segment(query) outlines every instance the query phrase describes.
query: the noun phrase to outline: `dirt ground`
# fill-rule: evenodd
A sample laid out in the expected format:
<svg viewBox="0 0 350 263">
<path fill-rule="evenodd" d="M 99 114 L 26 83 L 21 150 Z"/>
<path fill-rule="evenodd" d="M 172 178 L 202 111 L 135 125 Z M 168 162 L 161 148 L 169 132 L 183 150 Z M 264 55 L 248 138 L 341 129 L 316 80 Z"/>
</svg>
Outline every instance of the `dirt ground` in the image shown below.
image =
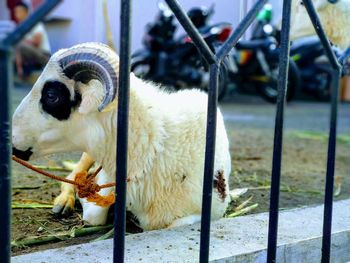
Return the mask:
<svg viewBox="0 0 350 263">
<path fill-rule="evenodd" d="M 233 106 L 226 101 L 223 109 L 230 141 L 233 170 L 230 179 L 230 188 L 248 188 L 247 192 L 232 204 L 232 209 L 251 197 L 249 204 L 259 204 L 251 213 L 266 212 L 269 206 L 269 190 L 272 161 L 273 135 L 273 126 L 265 123 L 273 123 L 274 106 L 263 104 L 255 108 L 246 103 Z M 283 163 L 281 183 L 280 210 L 323 203 L 324 195 L 324 185 L 326 168 L 327 139 L 324 130 L 309 132 L 304 131 L 311 130 L 296 121 L 296 124 L 288 123 L 284 134 Z M 67 218 L 57 218 L 51 212 L 50 208 L 40 209 L 12 209 L 12 240 L 19 241 L 32 236 L 41 236 L 56 235 L 61 231 L 72 235 L 73 231 L 82 228 L 81 211 L 78 206 L 73 215 Z M 13 163 L 12 196 L 14 203 L 32 202 L 46 204 L 52 204 L 53 200 L 59 193 L 59 184 L 54 181 L 47 179 Z M 350 198 L 350 162 L 350 129 L 341 122 L 340 129 L 342 136 L 338 142 L 337 149 L 336 172 L 336 190 L 341 192 L 335 197 L 335 200 Z M 13 256 L 34 251 L 64 246 L 91 241 L 107 232 L 110 227 L 101 231 L 81 237 L 59 236 L 57 240 L 42 245 L 24 246 L 13 246 Z M 57 155 L 41 160 L 35 164 L 48 165 L 60 165 L 62 160 L 78 160 L 79 153 Z M 346 105 L 341 115 L 350 116 L 350 105 Z M 269 120 L 264 121 L 259 124 L 259 118 L 253 119 L 257 116 L 268 116 Z M 140 231 L 130 224 L 127 228 L 128 232 L 135 232 Z M 309 122 L 319 115 L 310 114 L 309 119 L 300 120 Z M 295 108 L 302 107 L 311 108 L 315 106 L 301 105 L 295 105 Z M 21 95 L 15 95 L 14 106 Z M 68 173 L 54 172 L 53 173 L 64 176 Z M 300 115 L 305 111 L 300 110 Z M 325 109 L 324 114 L 328 113 Z"/>
</svg>

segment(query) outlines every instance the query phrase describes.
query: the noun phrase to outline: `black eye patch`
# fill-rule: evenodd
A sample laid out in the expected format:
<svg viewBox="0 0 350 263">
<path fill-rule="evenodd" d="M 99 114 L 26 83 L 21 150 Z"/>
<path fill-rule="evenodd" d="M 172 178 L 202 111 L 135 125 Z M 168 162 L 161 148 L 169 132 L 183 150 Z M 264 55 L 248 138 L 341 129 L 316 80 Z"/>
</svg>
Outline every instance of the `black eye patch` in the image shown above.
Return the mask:
<svg viewBox="0 0 350 263">
<path fill-rule="evenodd" d="M 80 103 L 81 99 L 81 95 L 76 92 L 74 100 L 71 100 L 69 91 L 65 84 L 58 81 L 50 81 L 45 83 L 44 87 L 43 87 L 40 101 L 43 110 L 55 118 L 59 120 L 67 120 L 70 116 L 72 110 Z"/>
</svg>

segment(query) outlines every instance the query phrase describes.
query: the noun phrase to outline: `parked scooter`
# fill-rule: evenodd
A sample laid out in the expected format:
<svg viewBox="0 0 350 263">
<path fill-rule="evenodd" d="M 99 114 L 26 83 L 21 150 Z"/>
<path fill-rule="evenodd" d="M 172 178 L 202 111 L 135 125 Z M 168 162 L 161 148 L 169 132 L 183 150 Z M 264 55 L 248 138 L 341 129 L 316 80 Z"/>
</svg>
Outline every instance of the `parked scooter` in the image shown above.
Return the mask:
<svg viewBox="0 0 350 263">
<path fill-rule="evenodd" d="M 273 103 L 277 102 L 277 96 L 279 56 L 278 40 L 275 38 L 279 36 L 278 30 L 271 24 L 272 18 L 272 6 L 267 3 L 257 16 L 257 20 L 253 28 L 252 39 L 248 40 L 240 40 L 231 52 L 227 63 L 229 72 L 230 80 L 234 85 L 236 89 L 245 92 L 253 88 L 266 100 Z M 300 81 L 299 70 L 294 62 L 290 60 L 289 67 L 289 71 L 287 95 L 287 100 L 290 101 L 294 96 L 295 92 L 300 86 Z"/>
<path fill-rule="evenodd" d="M 332 69 L 330 64 L 325 54 L 324 49 L 318 37 L 316 36 L 309 36 L 311 37 L 306 37 L 293 41 L 290 52 L 292 61 L 295 61 L 299 68 L 301 73 L 302 85 L 302 91 L 308 94 L 312 95 L 316 98 L 321 101 L 329 101 L 331 96 L 331 89 Z M 342 51 L 332 45 L 332 48 L 338 58 L 342 55 Z M 345 70 L 342 75 L 346 74 Z"/>
<path fill-rule="evenodd" d="M 274 103 L 277 101 L 277 96 L 279 65 L 279 50 L 277 46 L 277 41 L 273 37 L 244 41 L 242 40 L 237 43 L 236 47 L 232 50 L 231 55 L 230 67 L 231 78 L 239 90 L 245 90 L 254 87 L 262 97 L 269 102 Z M 299 89 L 300 83 L 300 78 L 299 71 L 294 61 L 290 60 L 289 65 L 289 70 L 287 92 L 286 98 L 288 102 L 293 98 L 296 90 Z"/>
<path fill-rule="evenodd" d="M 317 36 L 312 36 L 294 40 L 291 45 L 290 52 L 291 60 L 293 60 L 299 69 L 301 82 L 300 89 L 303 93 L 309 94 L 321 101 L 328 101 L 330 97 L 331 71 L 332 69 L 325 55 L 323 46 Z M 272 24 L 272 10 L 270 5 L 267 3 L 257 17 L 257 22 L 253 30 L 252 39 L 265 39 L 271 37 L 275 37 L 279 46 L 279 35 L 280 33 L 276 26 Z M 335 47 L 332 47 L 338 57 L 341 55 L 341 51 Z"/>
<path fill-rule="evenodd" d="M 174 16 L 168 8 L 160 1 L 159 8 L 159 13 L 155 21 L 147 25 L 144 40 L 145 49 L 137 52 L 132 55 L 131 69 L 138 77 L 175 88 L 176 90 L 196 87 L 207 91 L 209 78 L 208 67 L 197 50 L 190 37 L 186 34 L 175 39 L 174 35 L 177 27 L 174 22 Z M 210 48 L 213 50 L 227 39 L 231 32 L 231 25 L 228 23 L 220 23 L 209 25 L 209 20 L 214 12 L 213 6 L 210 8 L 193 8 L 189 10 L 188 14 L 192 22 L 197 28 Z M 223 98 L 229 81 L 227 70 L 224 63 L 219 72 L 219 89 L 218 94 L 219 100 Z"/>
</svg>

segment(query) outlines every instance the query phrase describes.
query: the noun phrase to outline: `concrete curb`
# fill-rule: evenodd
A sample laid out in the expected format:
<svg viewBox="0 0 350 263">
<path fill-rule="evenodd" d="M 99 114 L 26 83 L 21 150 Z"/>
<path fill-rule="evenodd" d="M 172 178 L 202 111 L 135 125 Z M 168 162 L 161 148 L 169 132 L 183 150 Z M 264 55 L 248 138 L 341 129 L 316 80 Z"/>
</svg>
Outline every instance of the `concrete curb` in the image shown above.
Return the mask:
<svg viewBox="0 0 350 263">
<path fill-rule="evenodd" d="M 266 262 L 266 254 L 268 213 L 254 215 L 244 216 L 231 219 L 222 219 L 213 223 L 211 229 L 210 262 Z M 148 232 L 126 236 L 126 262 L 198 262 L 199 246 L 199 224 L 182 227 Z M 306 262 L 320 262 L 321 254 L 322 223 L 323 215 L 323 206 L 316 206 L 280 212 L 279 235 L 277 257 L 277 262 L 291 262 L 295 263 Z M 112 262 L 112 239 L 108 240 L 39 252 L 18 256 L 12 258 L 13 263 L 27 262 L 54 263 L 69 263 L 78 262 L 93 263 Z M 334 202 L 334 214 L 332 242 L 332 262 L 350 262 L 350 199 Z"/>
</svg>

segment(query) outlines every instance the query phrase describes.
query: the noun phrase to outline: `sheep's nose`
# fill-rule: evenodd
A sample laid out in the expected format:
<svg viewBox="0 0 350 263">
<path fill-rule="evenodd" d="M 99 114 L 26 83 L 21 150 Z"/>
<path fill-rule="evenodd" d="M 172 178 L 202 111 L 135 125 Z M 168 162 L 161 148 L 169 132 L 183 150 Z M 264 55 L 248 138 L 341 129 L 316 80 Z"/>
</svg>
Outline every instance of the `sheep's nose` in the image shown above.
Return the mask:
<svg viewBox="0 0 350 263">
<path fill-rule="evenodd" d="M 33 149 L 31 147 L 24 151 L 18 149 L 14 147 L 12 149 L 12 154 L 19 158 L 23 160 L 28 161 L 30 157 L 33 153 L 31 150 Z"/>
</svg>

